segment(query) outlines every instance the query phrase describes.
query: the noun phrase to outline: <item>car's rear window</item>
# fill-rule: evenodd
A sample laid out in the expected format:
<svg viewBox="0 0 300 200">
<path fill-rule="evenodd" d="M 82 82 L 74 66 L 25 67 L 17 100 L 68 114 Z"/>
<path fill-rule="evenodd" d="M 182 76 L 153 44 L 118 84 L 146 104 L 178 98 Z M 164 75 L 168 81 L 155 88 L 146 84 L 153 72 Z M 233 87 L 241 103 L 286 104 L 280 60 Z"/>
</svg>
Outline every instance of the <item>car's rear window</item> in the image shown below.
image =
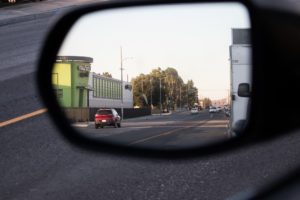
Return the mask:
<svg viewBox="0 0 300 200">
<path fill-rule="evenodd" d="M 97 114 L 104 115 L 112 114 L 112 111 L 110 110 L 99 110 L 98 109 Z"/>
</svg>

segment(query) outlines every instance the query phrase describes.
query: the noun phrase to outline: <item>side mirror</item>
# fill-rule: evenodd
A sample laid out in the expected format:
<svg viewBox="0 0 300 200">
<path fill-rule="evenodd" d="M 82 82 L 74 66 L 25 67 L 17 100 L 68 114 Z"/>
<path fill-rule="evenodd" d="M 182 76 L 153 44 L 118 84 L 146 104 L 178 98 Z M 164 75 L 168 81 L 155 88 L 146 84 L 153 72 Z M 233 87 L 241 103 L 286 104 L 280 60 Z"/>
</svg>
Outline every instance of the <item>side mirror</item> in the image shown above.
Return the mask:
<svg viewBox="0 0 300 200">
<path fill-rule="evenodd" d="M 235 144 L 239 145 L 237 137 L 229 137 L 231 118 L 235 120 L 245 119 L 246 109 L 239 109 L 228 117 L 222 112 L 214 111 L 214 115 L 208 115 L 206 111 L 199 113 L 202 117 L 190 117 L 190 113 L 183 109 L 199 103 L 197 84 L 201 86 L 200 94 L 205 94 L 206 100 L 205 105 L 212 105 L 221 106 L 230 104 L 229 88 L 236 91 L 237 84 L 230 85 L 230 75 L 234 74 L 234 78 L 239 78 L 237 83 L 247 81 L 251 71 L 251 58 L 252 44 L 250 38 L 252 33 L 249 7 L 238 1 L 233 3 L 229 2 L 208 5 L 199 3 L 180 4 L 187 1 L 167 1 L 157 4 L 151 0 L 147 3 L 109 3 L 93 5 L 71 12 L 63 17 L 53 28 L 53 32 L 49 34 L 40 58 L 38 80 L 42 96 L 52 118 L 60 128 L 62 133 L 70 142 L 87 149 L 142 156 L 165 157 L 173 158 L 197 156 L 220 151 Z M 93 111 L 100 108 L 110 108 L 124 111 L 120 117 L 122 121 L 122 129 L 116 129 L 116 122 L 111 119 L 111 113 L 82 121 L 71 120 L 87 113 L 91 115 Z M 240 74 L 231 71 L 227 58 L 232 53 L 232 60 L 244 59 L 242 63 L 247 64 L 247 70 Z M 207 58 L 214 56 L 215 49 L 221 49 L 217 61 L 222 64 L 214 68 L 216 60 L 197 59 L 200 52 L 196 52 L 195 60 L 191 61 L 191 53 L 200 46 Z M 123 56 L 122 44 L 126 45 L 124 52 L 137 58 L 140 62 L 126 63 L 126 71 L 132 78 L 131 82 L 123 80 L 122 72 L 125 62 L 130 57 Z M 223 21 L 228 25 L 224 26 L 219 21 L 225 19 L 215 14 L 221 10 L 229 15 L 233 14 L 233 8 L 240 15 L 243 20 L 235 21 L 236 15 Z M 240 108 L 247 104 L 235 96 L 237 100 L 231 107 Z M 217 72 L 224 71 L 227 77 L 212 79 Z M 80 110 L 74 117 L 69 114 L 68 109 Z M 112 77 L 101 76 L 100 70 L 110 73 Z M 216 29 L 224 31 L 222 38 L 224 42 L 219 43 L 220 33 Z M 218 19 L 212 28 L 207 19 L 215 20 Z M 207 68 L 212 65 L 211 76 L 207 76 Z M 164 68 L 156 68 L 157 63 L 164 63 Z M 53 92 L 53 88 L 61 89 L 59 95 Z M 174 23 L 174 17 L 180 19 L 180 23 Z M 217 82 L 221 90 L 213 88 Z M 170 45 L 176 47 L 169 53 Z M 239 134 L 241 139 L 248 134 Z M 169 63 L 174 63 L 174 67 L 168 67 Z M 202 18 L 203 27 L 198 20 Z M 85 37 L 85 41 L 76 39 Z M 135 109 L 134 105 L 138 105 L 140 109 Z M 170 40 L 170 33 L 175 33 Z M 98 129 L 100 123 L 104 128 Z M 207 42 L 207 47 L 201 45 Z M 100 46 L 102 51 L 99 57 Z M 121 78 L 118 77 L 121 69 Z M 201 80 L 200 83 L 192 80 Z M 213 48 L 208 51 L 206 47 Z"/>
<path fill-rule="evenodd" d="M 240 85 L 239 83 L 238 90 L 238 96 L 243 97 L 250 97 L 251 95 L 250 88 L 250 84 L 248 83 L 241 83 Z"/>
</svg>

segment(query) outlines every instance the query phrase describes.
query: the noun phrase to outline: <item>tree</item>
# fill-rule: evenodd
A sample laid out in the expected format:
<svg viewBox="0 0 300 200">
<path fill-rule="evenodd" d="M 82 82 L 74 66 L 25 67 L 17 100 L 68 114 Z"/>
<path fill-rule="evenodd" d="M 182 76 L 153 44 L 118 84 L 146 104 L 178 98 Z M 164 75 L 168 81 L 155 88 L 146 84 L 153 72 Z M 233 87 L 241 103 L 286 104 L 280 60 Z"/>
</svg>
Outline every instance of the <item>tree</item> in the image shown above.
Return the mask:
<svg viewBox="0 0 300 200">
<path fill-rule="evenodd" d="M 102 75 L 103 76 L 110 78 L 112 78 L 112 75 L 108 72 L 103 72 Z"/>
<path fill-rule="evenodd" d="M 207 107 L 212 105 L 212 101 L 208 98 L 204 98 L 203 100 L 203 104 L 204 108 L 208 108 Z"/>
<path fill-rule="evenodd" d="M 187 94 L 186 92 L 187 97 L 186 95 L 187 100 L 186 103 L 187 101 L 187 106 L 189 107 L 193 107 L 195 103 L 198 103 L 198 90 L 194 85 L 194 84 L 193 80 L 188 80 L 187 84 L 186 85 L 186 90 Z"/>
<path fill-rule="evenodd" d="M 163 107 L 163 108 L 174 109 L 183 105 L 187 103 L 187 93 L 188 95 L 189 105 L 194 105 L 195 102 L 198 102 L 198 91 L 194 84 L 192 80 L 190 80 L 185 84 L 175 68 L 170 67 L 165 70 L 163 70 L 160 68 L 153 69 L 149 74 L 141 74 L 133 79 L 132 80 L 134 101 L 134 105 L 142 107 L 151 105 L 159 107 L 161 102 Z M 187 88 L 189 88 L 189 94 L 187 92 Z M 161 88 L 159 87 L 161 82 Z M 160 102 L 160 96 L 162 101 Z M 161 90 L 161 97 L 160 95 Z"/>
</svg>

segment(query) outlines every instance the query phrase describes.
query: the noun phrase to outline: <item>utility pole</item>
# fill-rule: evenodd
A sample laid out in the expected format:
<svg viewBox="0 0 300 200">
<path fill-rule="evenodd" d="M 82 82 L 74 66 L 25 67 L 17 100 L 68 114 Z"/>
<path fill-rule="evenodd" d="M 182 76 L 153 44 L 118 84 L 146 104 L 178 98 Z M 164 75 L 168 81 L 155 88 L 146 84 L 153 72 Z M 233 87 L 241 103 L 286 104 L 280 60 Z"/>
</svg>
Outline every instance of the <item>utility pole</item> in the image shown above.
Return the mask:
<svg viewBox="0 0 300 200">
<path fill-rule="evenodd" d="M 124 71 L 123 66 L 123 62 L 122 51 L 122 47 L 120 47 L 120 56 L 121 64 L 120 62 L 121 68 L 120 67 L 121 73 L 121 116 L 123 121 L 124 117 L 123 119 L 124 116 L 124 112 L 123 97 L 123 87 L 124 89 L 123 82 L 123 69 Z"/>
<path fill-rule="evenodd" d="M 125 61 L 127 59 L 132 59 L 132 57 L 127 57 L 123 58 L 122 51 L 122 46 L 120 46 L 120 63 L 121 69 L 120 67 L 121 73 L 121 88 L 122 86 L 121 91 L 121 116 L 123 120 L 124 114 L 124 93 L 123 95 L 124 91 L 123 93 L 124 88 L 123 77 L 123 69 L 124 71 L 123 65 L 123 61 Z M 128 81 L 128 73 L 127 75 L 127 83 Z"/>
</svg>

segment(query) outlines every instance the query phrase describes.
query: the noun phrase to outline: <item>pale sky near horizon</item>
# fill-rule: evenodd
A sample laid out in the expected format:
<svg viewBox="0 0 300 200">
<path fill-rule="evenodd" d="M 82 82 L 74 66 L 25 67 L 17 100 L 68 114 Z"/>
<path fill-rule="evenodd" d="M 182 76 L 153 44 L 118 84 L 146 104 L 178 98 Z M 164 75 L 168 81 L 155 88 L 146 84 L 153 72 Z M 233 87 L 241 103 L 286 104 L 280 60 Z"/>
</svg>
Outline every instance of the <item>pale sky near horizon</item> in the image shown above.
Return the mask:
<svg viewBox="0 0 300 200">
<path fill-rule="evenodd" d="M 237 3 L 215 3 L 213 4 L 188 4 L 121 9 L 92 13 L 80 19 L 71 30 L 63 44 L 58 55 L 71 56 L 85 56 L 93 58 L 92 71 L 99 73 L 107 72 L 111 73 L 114 78 L 120 79 L 121 75 L 120 68 L 120 47 L 122 46 L 124 63 L 123 64 L 124 69 L 123 75 L 124 81 L 129 75 L 129 80 L 142 73 L 147 74 L 153 69 L 159 67 L 165 70 L 168 66 L 176 69 L 185 82 L 192 79 L 199 92 L 199 97 L 208 97 L 212 99 L 226 98 L 228 95 L 228 90 L 230 86 L 230 74 L 229 47 L 232 42 L 231 28 L 250 28 L 250 23 L 248 13 L 245 7 Z"/>
</svg>

